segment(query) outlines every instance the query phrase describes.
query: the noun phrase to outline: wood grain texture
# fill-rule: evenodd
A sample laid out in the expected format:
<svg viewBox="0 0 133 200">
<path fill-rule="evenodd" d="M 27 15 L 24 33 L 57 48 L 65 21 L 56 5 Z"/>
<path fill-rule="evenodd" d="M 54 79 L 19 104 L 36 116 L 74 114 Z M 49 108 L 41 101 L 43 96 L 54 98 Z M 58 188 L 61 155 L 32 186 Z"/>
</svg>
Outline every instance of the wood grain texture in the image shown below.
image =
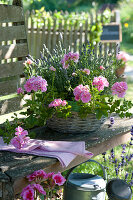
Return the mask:
<svg viewBox="0 0 133 200">
<path fill-rule="evenodd" d="M 18 61 L 16 62 L 7 63 L 3 64 L 0 64 L 0 78 L 8 77 L 10 76 L 21 75 L 23 73 L 24 67 L 24 63 L 23 65 L 24 61 Z"/>
<path fill-rule="evenodd" d="M 0 46 L 0 60 L 5 59 L 13 58 L 24 57 L 28 55 L 28 48 L 27 43 L 23 43 L 21 44 L 13 44 L 4 46 Z"/>
<path fill-rule="evenodd" d="M 13 40 L 26 39 L 26 37 L 25 26 L 23 25 L 19 25 L 17 26 L 1 27 L 0 28 L 0 41 L 6 41 Z"/>
<path fill-rule="evenodd" d="M 17 6 L 13 5 L 15 6 L 9 5 L 0 5 L 0 21 L 1 23 L 12 22 L 20 22 L 24 21 L 24 15 L 22 7 Z"/>
<path fill-rule="evenodd" d="M 1 82 L 0 83 L 0 96 L 8 95 L 14 93 L 16 93 L 18 87 L 19 87 L 23 86 L 25 79 L 23 78 L 19 78 L 19 79 L 15 77 L 13 80 L 9 80 Z"/>
<path fill-rule="evenodd" d="M 17 111 L 22 109 L 22 107 L 21 102 L 22 102 L 20 98 L 18 97 L 10 99 L 7 100 L 1 101 L 0 102 L 0 115 L 2 115 L 12 112 Z"/>
</svg>

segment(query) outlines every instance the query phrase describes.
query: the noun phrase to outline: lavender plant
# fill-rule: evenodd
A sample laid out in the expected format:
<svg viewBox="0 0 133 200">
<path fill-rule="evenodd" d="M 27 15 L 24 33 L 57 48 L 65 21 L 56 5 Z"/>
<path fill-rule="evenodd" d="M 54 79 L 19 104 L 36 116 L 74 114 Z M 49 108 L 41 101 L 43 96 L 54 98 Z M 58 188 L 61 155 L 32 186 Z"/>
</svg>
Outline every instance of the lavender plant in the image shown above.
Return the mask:
<svg viewBox="0 0 133 200">
<path fill-rule="evenodd" d="M 133 185 L 133 171 L 132 167 L 133 153 L 133 127 L 132 125 L 131 132 L 131 138 L 129 143 L 127 144 L 122 144 L 120 147 L 120 152 L 116 151 L 116 149 L 110 149 L 112 150 L 108 153 L 106 153 L 106 152 L 102 154 L 103 160 L 103 162 L 108 174 L 108 179 L 114 178 L 117 177 L 123 179 L 128 182 L 132 187 Z"/>
</svg>

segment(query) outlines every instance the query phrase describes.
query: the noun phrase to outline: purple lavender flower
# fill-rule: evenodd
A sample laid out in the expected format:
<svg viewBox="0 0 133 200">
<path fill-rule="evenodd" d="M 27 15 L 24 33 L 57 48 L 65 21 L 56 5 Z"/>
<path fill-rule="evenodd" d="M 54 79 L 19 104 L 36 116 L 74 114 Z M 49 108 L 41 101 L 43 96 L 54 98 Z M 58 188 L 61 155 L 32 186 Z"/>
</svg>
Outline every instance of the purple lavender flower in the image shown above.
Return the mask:
<svg viewBox="0 0 133 200">
<path fill-rule="evenodd" d="M 113 125 L 114 123 L 114 117 L 110 117 L 110 124 Z"/>
<path fill-rule="evenodd" d="M 117 177 L 119 173 L 119 169 L 117 168 L 115 168 L 116 175 Z"/>
<path fill-rule="evenodd" d="M 126 173 L 125 176 L 125 181 L 127 181 L 128 175 L 130 174 Z"/>
</svg>

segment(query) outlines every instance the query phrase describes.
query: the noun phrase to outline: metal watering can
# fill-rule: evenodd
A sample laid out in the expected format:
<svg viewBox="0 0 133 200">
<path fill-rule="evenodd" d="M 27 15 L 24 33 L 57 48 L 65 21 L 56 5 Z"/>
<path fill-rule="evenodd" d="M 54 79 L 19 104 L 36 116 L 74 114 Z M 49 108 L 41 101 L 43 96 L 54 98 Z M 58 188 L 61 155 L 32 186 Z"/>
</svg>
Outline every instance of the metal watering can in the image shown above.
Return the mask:
<svg viewBox="0 0 133 200">
<path fill-rule="evenodd" d="M 89 160 L 85 162 L 94 162 L 101 166 L 101 167 L 103 171 L 103 175 L 104 179 L 101 177 L 97 175 L 94 175 L 86 173 L 71 173 L 78 165 L 74 167 L 69 170 L 67 175 L 66 178 L 67 179 L 66 183 L 64 187 L 64 200 L 105 200 L 106 188 L 106 184 L 105 180 L 107 179 L 107 175 L 106 175 L 104 167 L 99 163 L 97 161 L 93 160 Z"/>
</svg>

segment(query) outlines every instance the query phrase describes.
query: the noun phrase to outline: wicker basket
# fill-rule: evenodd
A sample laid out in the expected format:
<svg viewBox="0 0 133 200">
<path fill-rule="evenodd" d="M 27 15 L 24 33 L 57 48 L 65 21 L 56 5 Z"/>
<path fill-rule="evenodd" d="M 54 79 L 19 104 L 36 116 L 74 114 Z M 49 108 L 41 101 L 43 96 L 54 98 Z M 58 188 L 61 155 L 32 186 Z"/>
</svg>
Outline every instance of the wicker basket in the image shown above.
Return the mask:
<svg viewBox="0 0 133 200">
<path fill-rule="evenodd" d="M 93 132 L 99 129 L 104 122 L 105 120 L 105 118 L 101 118 L 101 120 L 98 120 L 94 114 L 89 114 L 87 118 L 83 119 L 82 119 L 79 117 L 77 112 L 72 112 L 72 116 L 66 119 L 62 118 L 58 118 L 55 116 L 54 116 L 50 119 L 47 122 L 47 126 L 53 130 L 58 131 L 56 132 L 69 133 L 76 133 L 74 134 Z"/>
</svg>

